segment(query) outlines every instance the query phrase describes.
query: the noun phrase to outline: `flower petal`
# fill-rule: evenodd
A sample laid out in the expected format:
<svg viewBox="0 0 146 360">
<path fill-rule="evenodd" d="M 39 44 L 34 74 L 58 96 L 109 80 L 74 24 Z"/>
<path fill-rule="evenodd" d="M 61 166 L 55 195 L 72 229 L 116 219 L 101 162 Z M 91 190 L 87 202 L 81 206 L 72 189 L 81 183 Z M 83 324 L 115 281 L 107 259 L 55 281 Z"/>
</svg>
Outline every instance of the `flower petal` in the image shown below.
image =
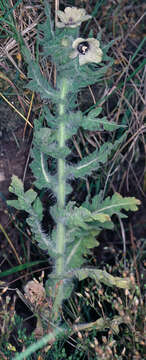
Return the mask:
<svg viewBox="0 0 146 360">
<path fill-rule="evenodd" d="M 70 8 L 68 6 L 65 10 L 65 12 L 69 18 L 70 16 L 76 21 L 78 21 L 82 19 L 82 17 L 84 17 L 86 13 L 85 10 L 86 9 L 81 9 L 74 7 Z"/>
<path fill-rule="evenodd" d="M 62 23 L 62 25 L 60 26 L 59 24 L 61 23 L 57 22 L 57 27 L 67 27 L 67 26 L 72 28 L 75 27 L 79 26 L 82 22 L 87 20 L 92 17 L 90 16 L 92 15 L 86 15 L 86 13 L 85 9 L 81 9 L 74 7 L 66 7 L 64 11 L 65 12 L 63 12 L 59 10 L 58 9 L 57 14 Z"/>
<path fill-rule="evenodd" d="M 100 44 L 98 40 L 94 38 L 88 38 L 86 39 L 82 38 L 78 38 L 73 42 L 72 47 L 75 50 L 70 54 L 70 58 L 74 58 L 77 56 L 79 56 L 79 64 L 82 65 L 93 62 L 95 63 L 99 63 L 101 62 L 103 53 L 101 49 L 100 48 Z"/>
<path fill-rule="evenodd" d="M 66 16 L 64 12 L 59 10 L 58 9 L 57 14 L 59 18 L 62 22 L 66 22 Z"/>
<path fill-rule="evenodd" d="M 92 62 L 96 63 L 100 63 L 102 61 L 102 57 L 103 53 L 101 49 L 99 47 L 99 49 L 93 52 L 89 51 L 84 55 L 80 54 L 79 57 L 79 64 L 82 65 L 89 63 L 93 63 Z"/>
</svg>

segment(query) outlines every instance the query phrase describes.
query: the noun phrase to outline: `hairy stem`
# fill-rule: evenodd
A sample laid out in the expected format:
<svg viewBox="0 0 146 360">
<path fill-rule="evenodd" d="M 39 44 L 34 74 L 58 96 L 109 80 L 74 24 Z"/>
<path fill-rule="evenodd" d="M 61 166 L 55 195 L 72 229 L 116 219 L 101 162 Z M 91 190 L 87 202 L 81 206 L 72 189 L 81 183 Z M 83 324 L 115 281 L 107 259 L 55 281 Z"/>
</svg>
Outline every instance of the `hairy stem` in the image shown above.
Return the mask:
<svg viewBox="0 0 146 360">
<path fill-rule="evenodd" d="M 65 249 L 65 227 L 61 219 L 59 219 L 57 225 L 57 233 L 56 250 L 60 255 L 58 259 L 56 260 L 55 269 L 55 276 L 57 277 L 61 275 L 59 274 L 62 274 L 64 270 L 64 266 L 65 256 L 64 257 Z M 59 126 L 58 133 L 58 143 L 61 151 L 65 144 L 65 130 L 64 115 L 66 110 L 65 109 L 65 99 L 67 94 L 68 88 L 68 80 L 66 79 L 62 79 L 61 88 L 61 93 L 60 98 L 61 100 L 59 106 L 59 116 L 61 119 Z M 57 197 L 58 209 L 60 213 L 60 215 L 65 206 L 65 188 L 66 184 L 65 173 L 65 160 L 61 158 L 58 161 L 58 188 Z M 55 316 L 55 320 L 57 318 L 58 310 L 61 304 L 61 303 L 63 296 L 63 287 L 62 283 L 58 283 L 60 284 L 56 284 L 57 286 L 55 297 L 55 300 L 53 308 L 53 316 Z"/>
</svg>

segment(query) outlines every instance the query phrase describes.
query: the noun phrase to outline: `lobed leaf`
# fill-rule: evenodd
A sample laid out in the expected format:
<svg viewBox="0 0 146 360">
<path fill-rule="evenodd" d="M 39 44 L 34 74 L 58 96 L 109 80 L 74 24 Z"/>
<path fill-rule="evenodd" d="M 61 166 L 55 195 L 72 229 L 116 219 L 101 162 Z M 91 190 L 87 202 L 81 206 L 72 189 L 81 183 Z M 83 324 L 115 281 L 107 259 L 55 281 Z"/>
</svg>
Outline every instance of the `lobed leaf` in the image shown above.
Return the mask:
<svg viewBox="0 0 146 360">
<path fill-rule="evenodd" d="M 74 276 L 76 276 L 80 281 L 89 277 L 93 279 L 94 279 L 97 284 L 100 282 L 104 283 L 106 285 L 111 287 L 114 286 L 125 289 L 132 288 L 134 287 L 133 283 L 130 278 L 127 278 L 115 277 L 103 270 L 99 270 L 94 268 L 84 268 L 77 270 L 73 271 Z"/>
<path fill-rule="evenodd" d="M 99 151 L 97 150 L 96 150 L 91 154 L 82 159 L 76 166 L 72 166 L 68 167 L 66 171 L 68 175 L 69 176 L 77 178 L 79 177 L 83 177 L 87 175 L 91 175 L 93 171 L 98 170 L 101 164 L 107 163 L 106 162 L 110 154 L 113 147 L 112 144 L 107 142 L 101 146 Z"/>
<path fill-rule="evenodd" d="M 84 115 L 82 127 L 87 130 L 94 131 L 102 131 L 103 129 L 108 131 L 112 131 L 116 130 L 120 128 L 124 128 L 127 126 L 123 125 L 119 125 L 115 123 L 108 120 L 107 119 L 106 117 L 100 118 L 96 118 L 96 114 L 95 117 L 91 116 L 90 112 L 86 118 Z M 91 110 L 94 111 L 96 110 Z"/>
<path fill-rule="evenodd" d="M 57 185 L 57 180 L 56 176 L 53 176 L 49 174 L 48 169 L 47 156 L 34 147 L 32 151 L 32 157 L 35 159 L 31 162 L 30 166 L 36 179 L 34 182 L 35 186 L 39 189 L 48 188 L 53 188 L 51 189 L 55 192 Z"/>
<path fill-rule="evenodd" d="M 121 197 L 123 196 L 118 193 L 116 193 L 111 197 L 113 198 L 108 197 L 101 203 L 97 203 L 97 209 L 93 214 L 97 215 L 98 214 L 101 212 L 102 214 L 103 212 L 111 216 L 114 214 L 118 214 L 121 218 L 122 213 L 121 215 L 120 211 L 122 209 L 123 209 L 127 211 L 131 210 L 132 211 L 137 211 L 138 209 L 138 205 L 140 205 L 140 200 L 139 200 L 134 197 Z"/>
<path fill-rule="evenodd" d="M 22 50 L 24 56 L 28 64 L 28 77 L 33 80 L 28 81 L 30 82 L 26 85 L 26 88 L 30 88 L 29 89 L 38 93 L 40 93 L 41 98 L 44 99 L 51 99 L 55 101 L 56 100 L 58 100 L 58 92 L 51 86 L 50 85 L 46 78 L 41 73 L 39 65 L 32 59 L 32 57 L 31 53 L 27 48 L 23 47 Z"/>
<path fill-rule="evenodd" d="M 28 212 L 29 212 L 31 208 L 31 204 L 33 203 L 37 196 L 37 193 L 32 189 L 27 190 L 29 191 L 24 192 L 24 189 L 22 181 L 17 177 L 18 176 L 13 175 L 11 184 L 9 188 L 9 191 L 15 194 L 18 198 L 18 200 L 9 200 L 7 201 L 8 205 L 12 206 L 19 210 L 24 210 Z"/>
</svg>

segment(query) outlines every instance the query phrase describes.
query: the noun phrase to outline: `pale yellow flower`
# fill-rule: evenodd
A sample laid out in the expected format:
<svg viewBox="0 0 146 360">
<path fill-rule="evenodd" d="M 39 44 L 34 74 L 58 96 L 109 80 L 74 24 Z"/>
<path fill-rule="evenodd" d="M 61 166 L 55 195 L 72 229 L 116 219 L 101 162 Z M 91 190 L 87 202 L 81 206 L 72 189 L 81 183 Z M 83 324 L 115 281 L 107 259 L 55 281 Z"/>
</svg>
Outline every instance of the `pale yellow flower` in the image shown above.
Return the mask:
<svg viewBox="0 0 146 360">
<path fill-rule="evenodd" d="M 74 27 L 80 26 L 80 25 L 82 22 L 87 20 L 91 18 L 91 16 L 90 15 L 86 15 L 86 13 L 85 9 L 81 9 L 74 7 L 66 7 L 64 10 L 64 12 L 59 10 L 58 9 L 57 14 L 61 22 L 57 22 L 56 26 L 60 28 L 67 27 L 76 28 Z"/>
<path fill-rule="evenodd" d="M 98 40 L 94 38 L 88 38 L 86 39 L 82 38 L 78 38 L 73 42 L 72 47 L 75 50 L 70 54 L 70 58 L 72 58 L 72 59 L 78 56 L 79 56 L 79 64 L 82 65 L 89 63 L 99 63 L 102 61 L 102 57 L 103 53 L 101 49 L 100 48 L 100 44 Z"/>
</svg>

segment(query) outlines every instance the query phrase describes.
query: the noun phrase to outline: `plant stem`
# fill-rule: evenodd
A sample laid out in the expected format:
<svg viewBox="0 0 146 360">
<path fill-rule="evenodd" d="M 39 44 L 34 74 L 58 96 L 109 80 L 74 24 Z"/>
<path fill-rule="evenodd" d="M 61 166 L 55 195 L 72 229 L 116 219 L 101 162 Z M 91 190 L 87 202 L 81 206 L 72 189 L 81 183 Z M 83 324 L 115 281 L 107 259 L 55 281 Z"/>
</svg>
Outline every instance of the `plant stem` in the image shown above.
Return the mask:
<svg viewBox="0 0 146 360">
<path fill-rule="evenodd" d="M 56 259 L 55 270 L 55 276 L 57 277 L 61 275 L 64 271 L 64 262 L 65 258 L 64 254 L 65 250 L 65 227 L 61 219 L 58 219 L 57 224 L 57 231 L 56 248 L 57 252 L 60 255 L 58 259 Z M 60 150 L 65 146 L 65 124 L 64 119 L 65 111 L 65 99 L 67 94 L 68 88 L 68 80 L 64 78 L 61 83 L 61 94 L 60 98 L 61 100 L 59 106 L 59 118 L 61 118 L 58 131 L 58 142 Z M 57 197 L 58 209 L 61 216 L 61 213 L 65 206 L 65 188 L 66 184 L 65 173 L 65 160 L 61 158 L 59 159 L 58 160 L 58 190 Z M 57 318 L 58 310 L 61 304 L 61 303 L 63 296 L 63 286 L 61 282 L 59 285 L 57 284 L 59 286 L 57 290 L 57 294 L 55 294 L 55 299 L 53 309 L 53 313 L 55 316 L 55 318 Z"/>
</svg>

